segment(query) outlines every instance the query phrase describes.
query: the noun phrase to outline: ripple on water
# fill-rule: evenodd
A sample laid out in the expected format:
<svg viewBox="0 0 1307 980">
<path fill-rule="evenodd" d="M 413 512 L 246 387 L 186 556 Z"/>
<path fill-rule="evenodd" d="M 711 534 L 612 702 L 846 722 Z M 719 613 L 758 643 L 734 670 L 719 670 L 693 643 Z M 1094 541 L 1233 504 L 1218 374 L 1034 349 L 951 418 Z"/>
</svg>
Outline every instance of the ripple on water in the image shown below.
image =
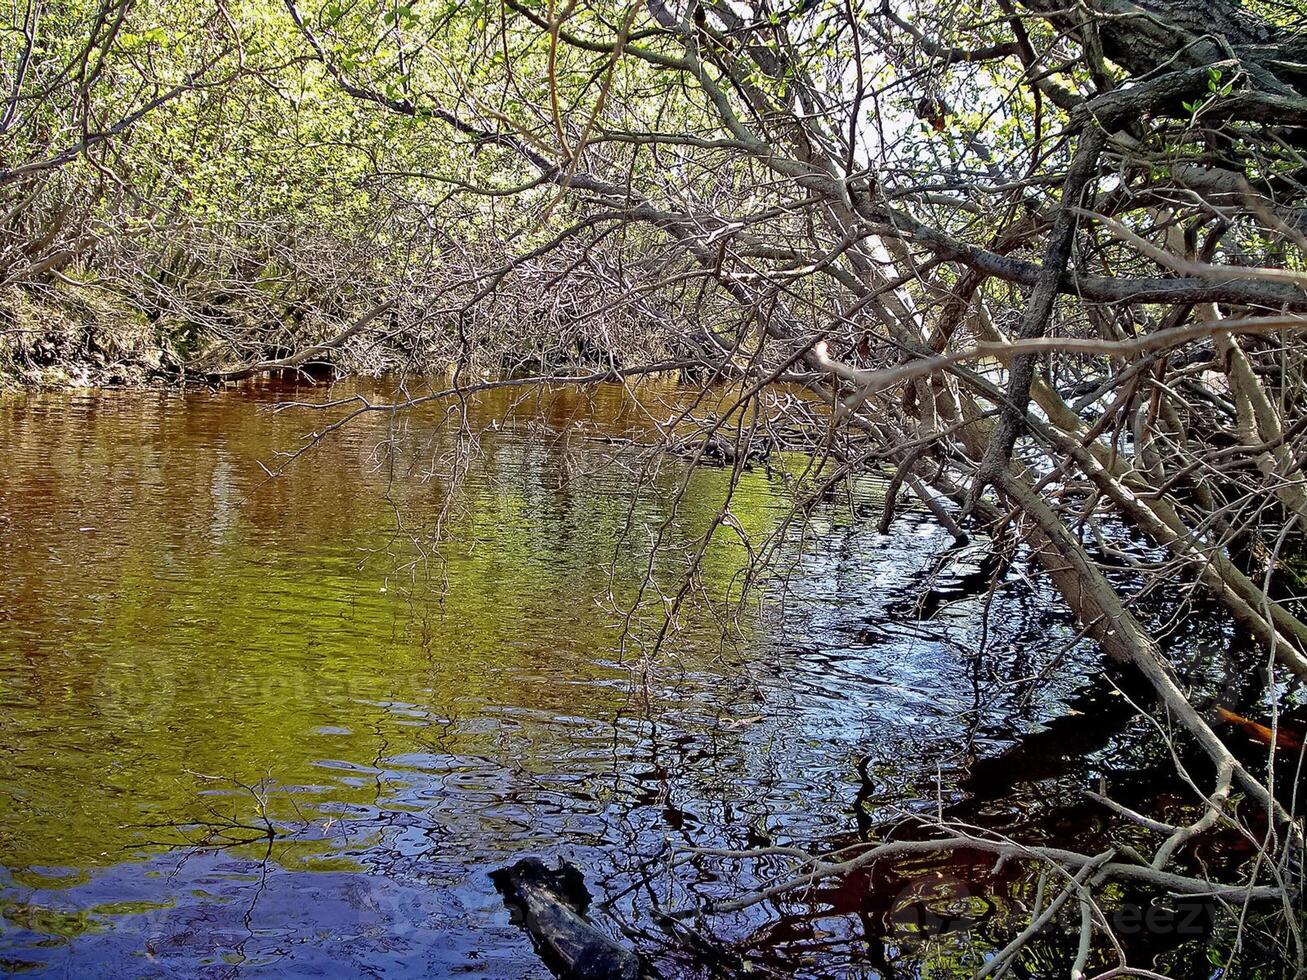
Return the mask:
<svg viewBox="0 0 1307 980">
<path fill-rule="evenodd" d="M 1048 663 L 1070 636 L 1058 623 L 1030 636 L 1018 601 L 1000 595 L 993 609 L 950 593 L 939 617 L 923 624 L 903 606 L 948 540 L 908 511 L 890 537 L 874 534 L 844 506 L 814 513 L 811 531 L 782 554 L 784 606 L 742 613 L 727 641 L 707 607 L 688 601 L 675 642 L 655 659 L 620 641 L 604 602 L 636 594 L 645 559 L 620 544 L 628 514 L 635 514 L 638 544 L 664 518 L 685 471 L 665 463 L 636 502 L 621 451 L 588 435 L 642 435 L 625 392 L 564 393 L 513 409 L 506 398 L 475 402 L 471 418 L 486 429 L 450 508 L 452 432 L 429 413 L 390 433 L 366 419 L 271 481 L 266 473 L 320 418 L 265 409 L 301 392 L 269 386 L 219 395 L 146 392 L 34 396 L 0 403 L 0 546 L 7 558 L 0 593 L 0 787 L 13 804 L 0 811 L 0 961 L 36 974 L 124 976 L 333 975 L 544 977 L 528 942 L 510 922 L 485 873 L 524 852 L 577 860 L 615 913 L 647 926 L 649 869 L 664 901 L 727 890 L 712 867 L 687 866 L 670 894 L 669 845 L 744 847 L 763 839 L 811 845 L 849 833 L 856 794 L 885 808 L 936 798 L 939 774 L 989 738 L 1036 724 L 1071 688 L 1044 688 L 1020 703 L 1011 684 Z M 667 531 L 673 549 L 655 571 L 661 586 L 674 581 L 678 553 L 720 510 L 726 473 L 696 473 Z M 781 484 L 745 473 L 731 511 L 757 542 L 786 505 Z M 720 592 L 737 584 L 745 551 L 723 544 L 705 554 L 703 586 Z M 439 521 L 449 541 L 440 558 L 422 558 L 393 526 L 396 506 L 419 538 Z M 387 434 L 398 440 L 393 479 L 380 479 L 375 448 Z M 641 393 L 666 418 L 676 390 L 652 387 Z M 981 642 L 997 651 L 980 678 L 972 655 Z M 557 439 L 535 440 L 527 423 L 549 426 Z M 876 778 L 871 791 L 859 784 L 858 765 Z"/>
</svg>

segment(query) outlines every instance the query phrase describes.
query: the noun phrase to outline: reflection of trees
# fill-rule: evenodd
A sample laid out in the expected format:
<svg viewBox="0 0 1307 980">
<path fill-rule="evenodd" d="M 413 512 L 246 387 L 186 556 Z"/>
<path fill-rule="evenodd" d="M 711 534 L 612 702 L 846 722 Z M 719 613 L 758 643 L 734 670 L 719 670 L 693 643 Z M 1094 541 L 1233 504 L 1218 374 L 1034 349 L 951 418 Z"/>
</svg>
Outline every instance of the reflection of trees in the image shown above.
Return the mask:
<svg viewBox="0 0 1307 980">
<path fill-rule="evenodd" d="M 413 838 L 434 849 L 472 849 L 500 839 L 548 846 L 558 832 L 597 818 L 630 845 L 630 869 L 611 871 L 616 890 L 653 871 L 649 841 L 749 848 L 774 837 L 816 845 L 849 820 L 841 799 L 853 800 L 865 839 L 873 839 L 888 808 L 933 795 L 935 765 L 965 771 L 985 729 L 1046 715 L 1076 676 L 1030 684 L 1074 635 L 1023 588 L 989 597 L 961 572 L 939 572 L 910 537 L 881 541 L 873 568 L 848 534 L 848 508 L 815 509 L 789 533 L 793 548 L 768 584 L 790 590 L 792 641 L 723 646 L 709 608 L 693 598 L 661 669 L 633 676 L 611 662 L 618 637 L 598 597 L 629 601 L 648 570 L 639 549 L 614 547 L 635 529 L 668 526 L 653 576 L 671 583 L 721 511 L 730 471 L 685 467 L 592 439 L 631 409 L 624 399 L 565 394 L 516 406 L 488 398 L 471 416 L 479 437 L 459 481 L 428 478 L 422 462 L 459 445 L 455 429 L 349 429 L 274 481 L 257 465 L 298 438 L 298 418 L 255 416 L 241 399 L 204 400 L 184 427 L 167 401 L 120 399 L 85 428 L 49 424 L 53 405 L 3 415 L 20 463 L 0 491 L 13 572 L 1 586 L 8 616 L 0 656 L 26 662 L 10 689 L 24 716 L 57 720 L 9 740 L 20 748 L 6 783 L 29 788 L 9 820 L 6 863 L 102 864 L 124 843 L 229 847 L 253 822 L 247 792 L 220 792 L 188 771 L 261 783 L 277 863 L 321 870 L 370 866 L 404 874 Z M 1113 744 L 1123 718 L 1074 701 L 1054 736 L 1022 743 L 974 772 L 1010 832 L 1009 796 L 1039 801 L 1042 817 L 1021 824 L 1022 839 L 1052 843 L 1096 819 L 1091 807 L 1059 808 L 1060 796 L 1084 783 L 1084 751 Z M 780 954 L 842 956 L 825 920 L 880 919 L 875 905 L 939 870 L 958 876 L 957 863 L 923 861 L 870 883 L 850 877 L 831 913 L 798 901 L 740 947 L 764 942 Z M 730 510 L 754 541 L 765 539 L 797 491 L 783 477 L 740 474 Z M 1029 905 L 1030 878 L 1015 865 L 1003 880 L 963 877 L 998 905 L 982 944 L 1001 945 Z M 729 533 L 700 550 L 696 571 L 708 599 L 735 590 L 749 556 Z M 443 546 L 430 574 L 392 573 L 433 514 L 443 514 Z M 1143 739 L 1126 743 L 1142 784 L 1170 765 L 1167 750 Z M 807 772 L 818 758 L 827 766 L 841 738 L 849 744 L 830 786 Z M 925 667 L 956 676 L 957 685 L 910 690 Z M 849 782 L 859 745 L 874 747 L 862 790 Z M 75 800 L 58 842 L 47 831 L 51 808 Z M 1043 767 L 1056 783 L 1041 797 L 1021 787 Z M 905 738 L 904 719 L 928 703 L 938 712 Z M 1060 962 L 1066 951 L 1052 940 L 1029 955 Z M 941 968 L 966 959 L 951 946 L 932 955 Z M 924 588 L 934 620 L 916 623 Z M 850 899 L 865 884 L 872 906 Z M 261 841 L 236 850 L 252 861 Z M 378 450 L 397 464 L 378 472 Z"/>
<path fill-rule="evenodd" d="M 630 410 L 621 397 L 553 398 L 534 405 L 478 405 L 476 418 L 485 429 L 468 477 L 456 490 L 400 469 L 391 484 L 371 471 L 374 447 L 389 433 L 360 427 L 296 466 L 293 478 L 269 480 L 258 465 L 298 438 L 298 421 L 264 414 L 240 399 L 143 395 L 108 395 L 87 401 L 46 398 L 12 404 L 2 416 L 14 464 L 0 491 L 10 573 L 3 584 L 4 656 L 27 664 L 6 683 L 24 718 L 49 718 L 47 729 L 14 733 L 18 752 L 7 781 L 32 798 L 8 837 L 9 862 L 95 863 L 132 834 L 126 823 L 198 820 L 205 810 L 186 771 L 256 780 L 270 775 L 269 813 L 291 827 L 299 824 L 293 786 L 328 783 L 330 799 L 377 804 L 376 792 L 315 766 L 318 759 L 367 759 L 380 730 L 392 755 L 421 750 L 432 725 L 444 725 L 443 755 L 498 757 L 495 725 L 475 721 L 489 705 L 529 705 L 538 717 L 607 718 L 626 701 L 627 673 L 604 665 L 615 639 L 597 599 L 608 591 L 614 541 L 627 520 L 627 501 L 586 447 L 589 434 Z M 390 574 L 396 560 L 355 550 L 383 546 L 391 538 L 394 499 L 414 528 L 453 491 L 462 496 L 446 534 L 440 573 L 429 582 Z M 567 733 L 527 719 L 530 736 L 513 745 L 526 773 L 541 767 Z M 455 436 L 411 427 L 384 449 L 406 463 Z M 75 800 L 68 827 L 56 841 L 41 822 L 57 800 Z M 641 506 L 641 519 L 659 519 L 658 498 L 676 474 L 659 473 Z M 528 422 L 557 430 L 554 440 L 526 439 L 518 430 Z M 712 560 L 725 578 L 740 558 L 723 549 Z M 709 502 L 685 514 L 687 536 L 713 505 Z M 619 585 L 641 568 L 634 559 L 612 572 Z"/>
</svg>

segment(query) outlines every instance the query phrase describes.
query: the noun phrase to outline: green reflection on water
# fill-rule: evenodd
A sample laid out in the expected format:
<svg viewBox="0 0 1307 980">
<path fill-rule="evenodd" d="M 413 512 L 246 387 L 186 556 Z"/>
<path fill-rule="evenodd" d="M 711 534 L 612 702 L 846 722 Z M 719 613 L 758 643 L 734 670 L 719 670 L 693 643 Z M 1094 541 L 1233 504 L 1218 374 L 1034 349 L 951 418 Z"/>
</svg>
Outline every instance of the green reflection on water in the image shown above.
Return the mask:
<svg viewBox="0 0 1307 980">
<path fill-rule="evenodd" d="M 631 674 L 619 660 L 617 623 L 605 601 L 630 602 L 643 578 L 649 533 L 667 516 L 686 469 L 667 462 L 637 479 L 633 454 L 594 439 L 595 435 L 648 436 L 648 417 L 676 405 L 675 389 L 653 386 L 634 399 L 620 389 L 552 393 L 514 405 L 506 395 L 473 404 L 470 421 L 481 438 L 456 489 L 453 478 L 462 439 L 441 412 L 363 419 L 271 481 L 265 473 L 320 417 L 266 411 L 276 392 L 198 394 L 117 393 L 29 397 L 0 404 L 6 474 L 0 489 L 0 540 L 6 568 L 0 587 L 0 789 L 11 802 L 0 816 L 0 861 L 11 870 L 90 867 L 118 861 L 141 845 L 247 841 L 251 855 L 266 847 L 261 828 L 295 829 L 296 845 L 276 854 L 282 863 L 317 868 L 351 867 L 367 836 L 340 837 L 342 806 L 404 808 L 379 781 L 378 762 L 407 753 L 437 754 L 467 799 L 501 794 L 516 774 L 584 770 L 596 736 L 568 719 L 607 722 L 632 707 Z M 695 541 L 721 509 L 729 474 L 700 469 L 691 478 L 655 576 L 669 592 Z M 744 475 L 731 510 L 743 534 L 754 541 L 775 522 L 783 493 L 760 472 Z M 717 535 L 700 570 L 705 594 L 721 596 L 735 587 L 748 552 L 733 529 Z M 704 667 L 723 651 L 719 633 L 701 602 L 681 610 L 680 668 Z M 656 631 L 664 605 L 654 589 L 636 625 Z M 437 558 L 414 549 L 438 524 L 445 542 Z M 487 759 L 511 774 L 481 787 Z"/>
</svg>

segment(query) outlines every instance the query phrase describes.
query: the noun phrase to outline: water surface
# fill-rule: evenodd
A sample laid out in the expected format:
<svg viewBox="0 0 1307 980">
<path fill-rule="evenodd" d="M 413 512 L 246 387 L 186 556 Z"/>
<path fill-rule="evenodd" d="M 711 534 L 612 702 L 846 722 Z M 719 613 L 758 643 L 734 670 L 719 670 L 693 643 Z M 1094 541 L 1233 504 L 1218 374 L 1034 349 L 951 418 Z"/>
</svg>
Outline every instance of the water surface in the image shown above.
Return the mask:
<svg viewBox="0 0 1307 980">
<path fill-rule="evenodd" d="M 331 416 L 271 409 L 288 400 L 389 394 L 392 382 L 353 382 L 328 389 L 266 384 L 223 393 L 115 392 L 23 396 L 0 403 L 0 906 L 4 968 L 58 976 L 547 976 L 490 885 L 487 872 L 527 853 L 579 863 L 603 908 L 598 921 L 642 947 L 667 975 L 701 975 L 704 965 L 661 944 L 649 913 L 728 889 L 708 865 L 669 869 L 669 847 L 795 843 L 816 848 L 895 808 L 932 808 L 961 793 L 951 776 L 1059 711 L 1083 675 L 1049 685 L 1034 682 L 1074 637 L 1031 590 L 1007 589 L 992 601 L 963 595 L 926 622 L 913 605 L 949 540 L 924 516 L 906 510 L 887 537 L 876 534 L 880 488 L 867 482 L 844 488 L 787 536 L 767 605 L 710 602 L 737 596 L 751 554 L 787 513 L 793 494 L 782 474 L 756 469 L 741 476 L 730 504 L 732 523 L 703 554 L 699 577 L 663 647 L 649 648 L 663 623 L 658 589 L 675 595 L 688 554 L 722 507 L 732 474 L 664 458 L 655 468 L 638 446 L 691 396 L 669 385 L 489 395 L 462 407 L 363 417 L 271 477 Z M 770 928 L 768 910 L 725 924 L 764 963 L 795 938 Z M 830 935 L 857 959 L 857 919 L 827 931 L 786 969 L 822 975 L 821 949 Z M 643 590 L 646 600 L 632 619 L 620 615 Z"/>
</svg>

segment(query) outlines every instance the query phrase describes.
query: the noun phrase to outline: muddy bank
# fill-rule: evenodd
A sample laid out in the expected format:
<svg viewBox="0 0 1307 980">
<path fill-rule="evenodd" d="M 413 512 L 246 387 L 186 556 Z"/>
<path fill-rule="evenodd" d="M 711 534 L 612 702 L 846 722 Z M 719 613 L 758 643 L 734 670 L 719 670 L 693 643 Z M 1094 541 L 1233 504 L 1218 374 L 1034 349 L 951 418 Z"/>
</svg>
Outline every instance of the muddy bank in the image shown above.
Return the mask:
<svg viewBox="0 0 1307 980">
<path fill-rule="evenodd" d="M 85 284 L 10 289 L 0 294 L 0 391 L 164 386 L 191 383 L 215 386 L 230 380 L 227 375 L 249 365 L 311 352 L 285 373 L 309 381 L 353 374 L 375 374 L 394 369 L 426 370 L 438 366 L 390 343 L 340 343 L 329 348 L 322 346 L 340 333 L 328 322 L 245 323 L 237 310 L 215 313 L 209 326 L 146 306 L 107 287 Z M 223 339 L 232 334 L 243 337 L 239 351 Z"/>
</svg>

